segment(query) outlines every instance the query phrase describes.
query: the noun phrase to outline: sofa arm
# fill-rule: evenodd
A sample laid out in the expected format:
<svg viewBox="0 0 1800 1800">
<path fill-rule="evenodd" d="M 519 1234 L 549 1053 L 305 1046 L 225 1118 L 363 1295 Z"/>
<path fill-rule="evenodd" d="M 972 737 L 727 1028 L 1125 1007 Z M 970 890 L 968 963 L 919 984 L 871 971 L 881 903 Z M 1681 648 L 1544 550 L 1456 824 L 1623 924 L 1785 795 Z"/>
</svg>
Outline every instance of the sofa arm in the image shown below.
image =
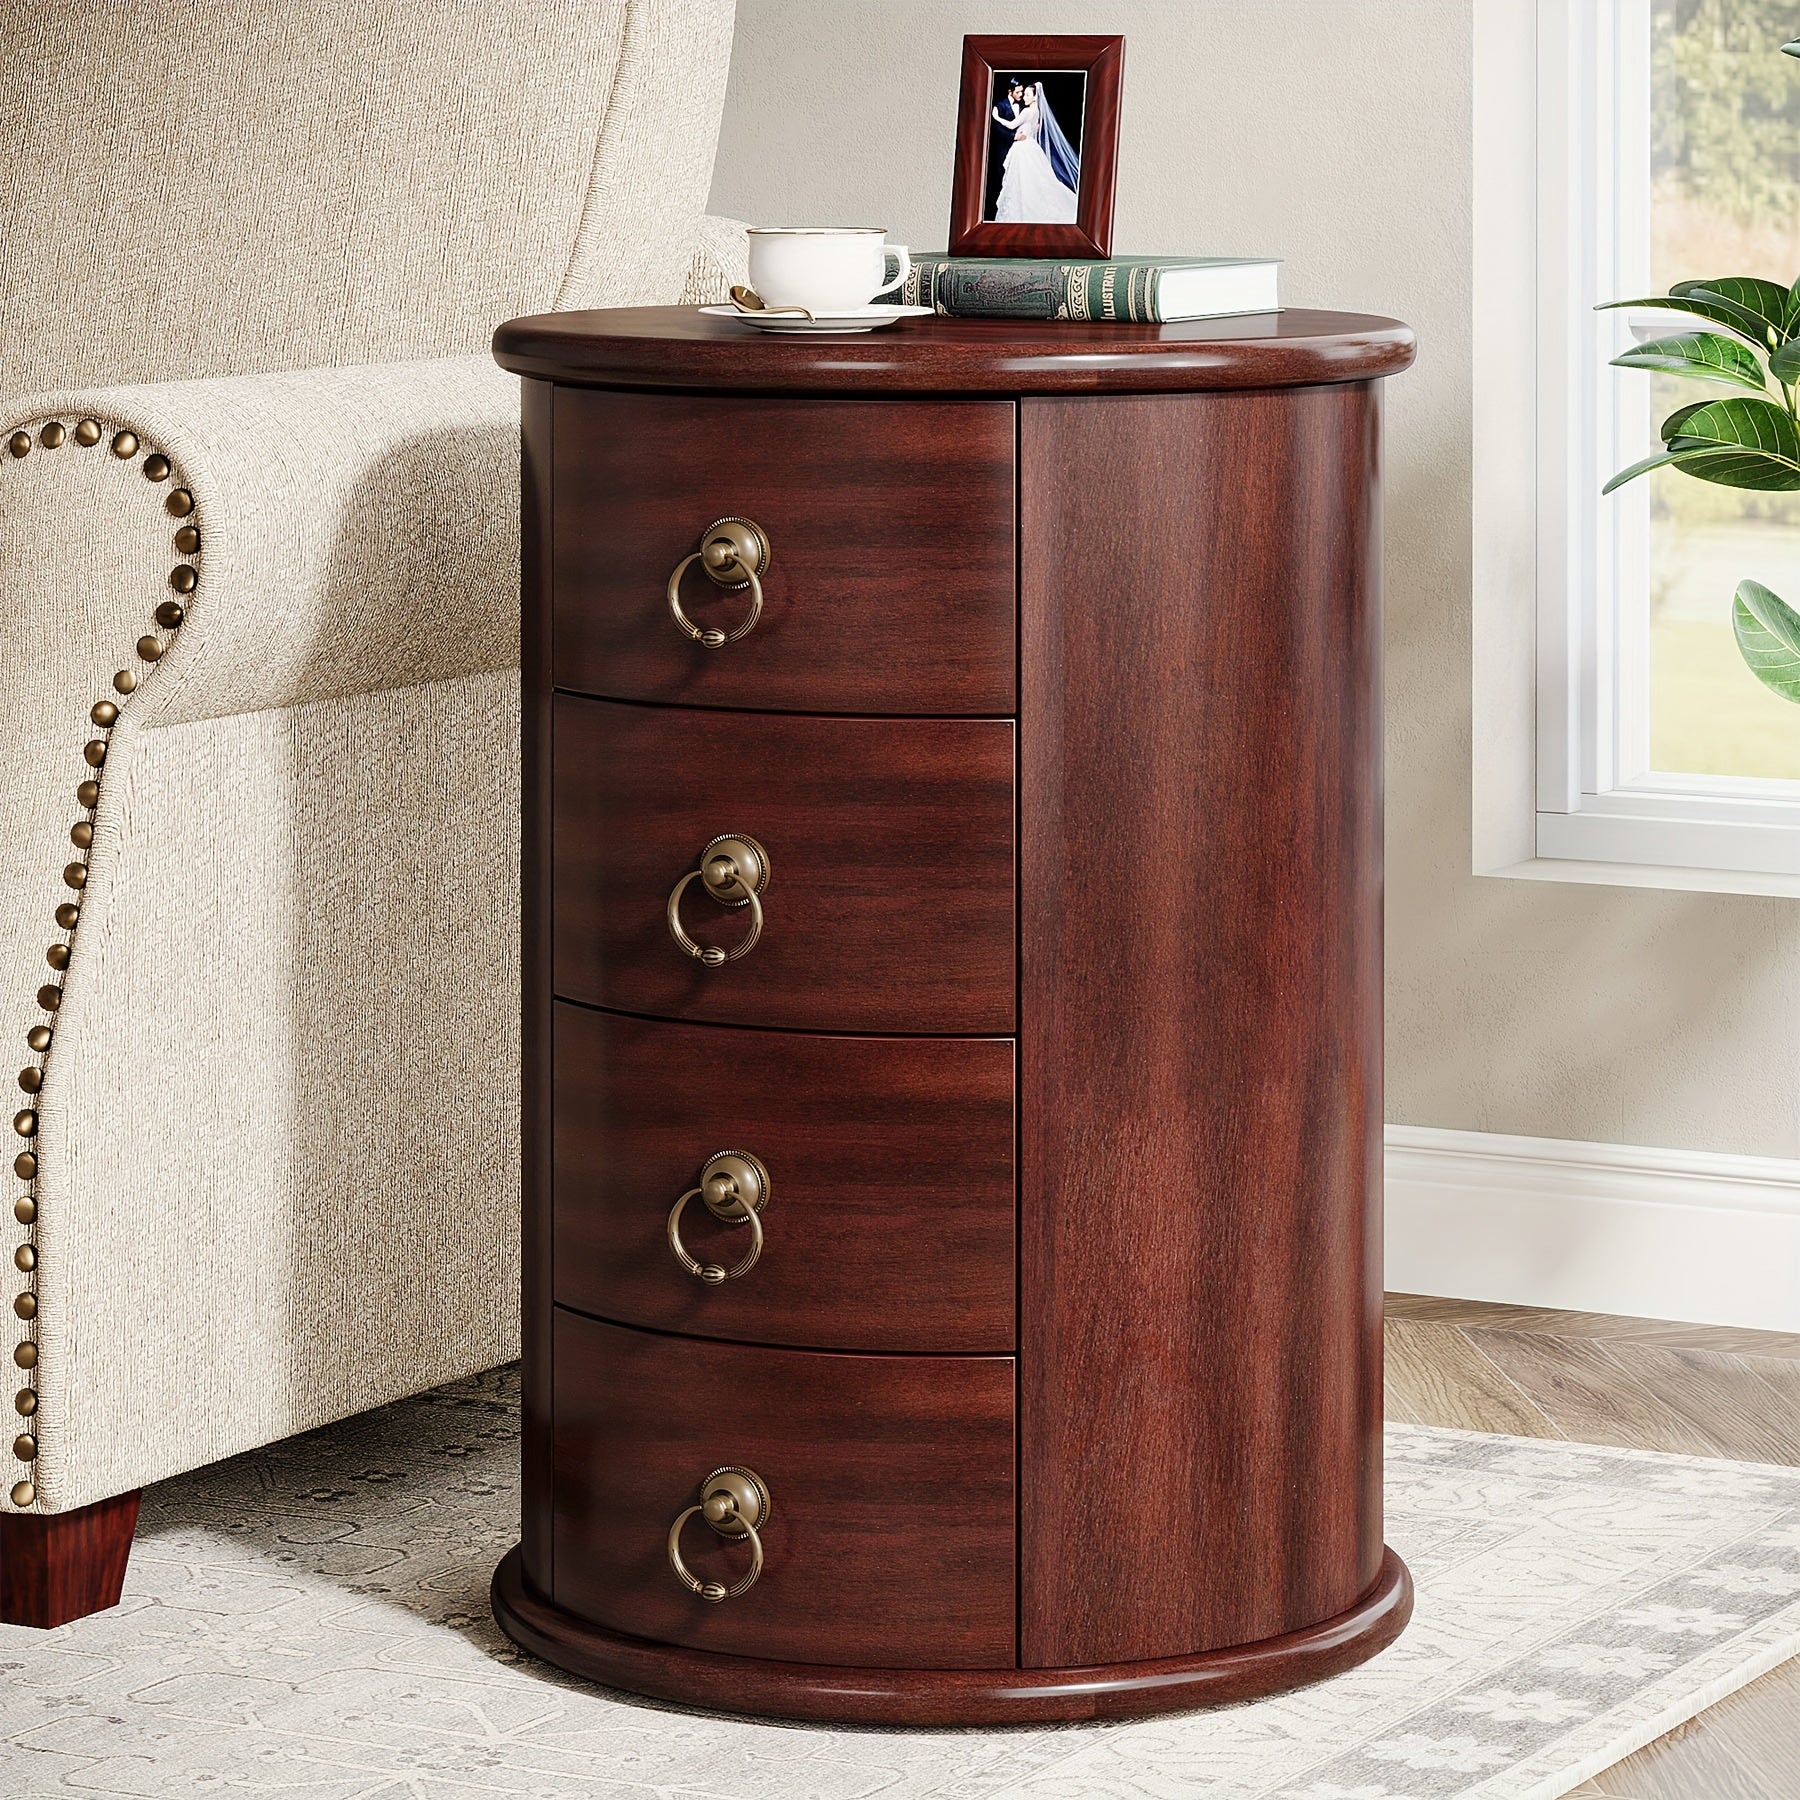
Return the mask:
<svg viewBox="0 0 1800 1800">
<path fill-rule="evenodd" d="M 8 656 L 0 664 L 0 1030 L 28 1050 L 0 1238 L 11 1329 L 0 1343 L 33 1395 L 29 1454 L 0 1439 L 0 1510 L 65 1511 L 510 1355 L 517 992 L 517 382 L 483 357 L 71 393 L 0 406 L 0 591 L 7 599 Z M 356 1329 L 382 1352 L 358 1355 Z"/>
<path fill-rule="evenodd" d="M 511 667 L 517 664 L 518 382 L 483 357 L 289 372 L 50 395 L 7 406 L 3 432 L 15 454 L 44 469 L 0 515 L 0 580 L 55 579 L 61 541 L 116 541 L 119 565 L 96 604 L 130 601 L 131 619 L 119 625 L 119 661 L 139 684 L 131 709 L 145 727 L 234 715 Z M 143 588 L 146 560 L 167 579 L 174 519 L 153 503 L 183 487 L 191 494 L 200 548 L 186 557 L 195 579 L 178 633 L 150 625 L 155 596 Z M 95 483 L 74 468 L 136 445 L 114 480 Z M 149 491 L 130 474 L 158 475 L 151 451 L 166 459 L 170 471 Z M 99 445 L 81 446 L 76 428 L 85 419 L 102 427 Z M 148 658 L 133 654 L 136 632 L 157 638 Z M 46 422 L 69 435 L 52 449 L 43 437 Z"/>
<path fill-rule="evenodd" d="M 728 299 L 730 285 L 746 283 L 748 274 L 746 227 L 743 222 L 716 215 L 706 215 L 701 219 L 697 248 L 685 282 L 681 298 L 683 304 L 722 303 Z"/>
</svg>

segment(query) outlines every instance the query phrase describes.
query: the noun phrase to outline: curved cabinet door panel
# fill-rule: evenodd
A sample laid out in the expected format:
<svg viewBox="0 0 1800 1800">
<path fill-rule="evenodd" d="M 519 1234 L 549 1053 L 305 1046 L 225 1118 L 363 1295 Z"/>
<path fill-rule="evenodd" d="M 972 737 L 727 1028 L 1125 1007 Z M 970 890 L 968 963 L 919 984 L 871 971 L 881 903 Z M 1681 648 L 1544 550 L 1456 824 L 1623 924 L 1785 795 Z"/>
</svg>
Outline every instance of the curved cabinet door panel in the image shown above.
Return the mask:
<svg viewBox="0 0 1800 1800">
<path fill-rule="evenodd" d="M 1021 1208 L 1023 1659 L 1028 1667 L 1155 1659 L 1273 1638 L 1351 1609 L 1381 1577 L 1382 856 L 1377 395 L 1349 382 L 1300 390 L 1118 398 L 1103 405 L 1039 399 L 1025 405 L 1023 979 L 1021 1192 L 1058 1202 Z M 1229 496 L 1197 518 L 1169 505 L 1168 495 Z M 1132 629 L 1118 630 L 1111 600 L 1133 594 Z"/>
<path fill-rule="evenodd" d="M 558 696 L 554 704 L 553 872 L 555 989 L 563 997 L 655 1016 L 812 1030 L 990 1034 L 1012 1030 L 1015 1003 L 1013 724 L 1005 720 L 793 718 L 631 705 Z M 770 864 L 761 938 L 746 956 L 711 969 L 679 949 L 665 919 L 670 893 L 712 838 L 745 833 L 765 848 Z M 750 910 L 721 906 L 691 882 L 680 915 L 696 944 L 724 949 L 743 942 Z"/>
<path fill-rule="evenodd" d="M 1015 677 L 1015 415 L 1010 400 L 897 402 L 856 400 L 696 398 L 558 388 L 555 396 L 554 683 L 562 689 L 615 698 L 810 712 L 987 714 L 1012 712 Z M 754 520 L 771 543 L 760 620 L 743 638 L 715 650 L 682 635 L 665 601 L 669 576 L 714 521 L 730 515 Z M 687 570 L 679 595 L 696 628 L 732 631 L 746 618 L 746 594 L 719 589 L 696 565 Z"/>
<path fill-rule="evenodd" d="M 814 1036 L 633 1019 L 561 1003 L 554 1010 L 554 1295 L 561 1304 L 615 1321 L 714 1338 L 852 1350 L 1006 1353 L 1014 1346 L 1014 1047 L 1011 1039 Z M 676 1198 L 697 1184 L 705 1160 L 722 1150 L 746 1150 L 766 1168 L 771 1191 L 759 1218 L 765 1246 L 750 1271 L 713 1285 L 682 1268 L 669 1247 L 665 1221 Z M 735 1269 L 751 1243 L 748 1225 L 723 1223 L 697 1198 L 683 1207 L 679 1229 L 688 1252 L 701 1263 Z"/>
<path fill-rule="evenodd" d="M 556 1320 L 554 1602 L 577 1615 L 642 1639 L 745 1656 L 866 1667 L 1006 1667 L 1015 1661 L 1013 1362 L 1007 1358 L 855 1356 L 715 1343 L 630 1330 L 559 1310 Z M 762 1577 L 745 1592 L 711 1605 L 680 1584 L 667 1557 L 668 1530 L 713 1471 L 732 1464 L 753 1470 L 769 1490 Z M 680 1552 L 697 1580 L 732 1585 L 749 1571 L 749 1547 L 720 1538 L 697 1516 L 682 1531 Z"/>
</svg>

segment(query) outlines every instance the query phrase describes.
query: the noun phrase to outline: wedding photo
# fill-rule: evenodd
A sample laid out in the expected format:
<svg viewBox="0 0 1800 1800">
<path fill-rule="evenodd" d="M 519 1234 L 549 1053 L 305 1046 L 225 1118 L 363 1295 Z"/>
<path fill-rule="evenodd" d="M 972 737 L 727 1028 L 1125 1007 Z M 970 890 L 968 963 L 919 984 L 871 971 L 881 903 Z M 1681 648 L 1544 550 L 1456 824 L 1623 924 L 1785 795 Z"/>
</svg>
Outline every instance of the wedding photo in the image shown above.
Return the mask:
<svg viewBox="0 0 1800 1800">
<path fill-rule="evenodd" d="M 1000 223 L 1074 224 L 1076 220 L 1086 76 L 1085 71 L 1000 72 L 994 76 L 983 213 L 984 220 Z"/>
<path fill-rule="evenodd" d="M 949 247 L 952 254 L 1009 256 L 1106 256 L 1110 249 L 1123 49 L 1123 37 L 1047 36 L 965 37 Z"/>
</svg>

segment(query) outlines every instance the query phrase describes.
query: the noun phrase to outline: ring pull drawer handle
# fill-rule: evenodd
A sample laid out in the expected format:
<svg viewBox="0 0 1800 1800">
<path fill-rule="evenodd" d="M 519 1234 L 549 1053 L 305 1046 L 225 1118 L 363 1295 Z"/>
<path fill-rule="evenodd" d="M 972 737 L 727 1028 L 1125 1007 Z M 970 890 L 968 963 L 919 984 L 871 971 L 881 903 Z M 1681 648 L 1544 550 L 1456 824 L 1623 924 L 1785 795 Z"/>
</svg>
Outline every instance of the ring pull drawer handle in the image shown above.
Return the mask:
<svg viewBox="0 0 1800 1800">
<path fill-rule="evenodd" d="M 771 1505 L 768 1487 L 753 1471 L 735 1465 L 714 1470 L 701 1485 L 701 1502 L 682 1511 L 671 1526 L 666 1546 L 670 1566 L 683 1585 L 705 1602 L 717 1603 L 742 1594 L 755 1584 L 763 1570 L 764 1554 L 758 1527 L 766 1525 Z M 715 1533 L 729 1540 L 748 1542 L 751 1559 L 747 1572 L 730 1585 L 702 1581 L 688 1569 L 680 1553 L 680 1537 L 687 1522 L 699 1514 Z"/>
<path fill-rule="evenodd" d="M 760 896 L 770 881 L 769 856 L 757 841 L 741 834 L 724 834 L 711 839 L 702 849 L 698 867 L 685 874 L 672 890 L 667 905 L 667 923 L 673 939 L 684 952 L 707 967 L 718 967 L 744 956 L 755 947 L 764 926 Z M 700 880 L 706 893 L 723 907 L 750 907 L 750 929 L 734 948 L 701 947 L 682 926 L 679 908 L 686 889 L 694 880 Z"/>
<path fill-rule="evenodd" d="M 745 637 L 758 623 L 763 604 L 761 577 L 769 565 L 771 550 L 769 538 L 760 526 L 747 519 L 728 517 L 716 521 L 702 533 L 699 549 L 678 563 L 667 584 L 667 603 L 674 622 L 685 635 L 704 648 L 716 649 Z M 687 616 L 680 601 L 680 586 L 687 569 L 697 561 L 716 587 L 730 591 L 750 590 L 750 603 L 744 619 L 730 633 L 714 628 L 701 629 Z"/>
<path fill-rule="evenodd" d="M 668 1214 L 667 1237 L 672 1253 L 684 1270 L 711 1286 L 744 1276 L 757 1264 L 765 1241 L 759 1215 L 770 1195 L 770 1180 L 765 1165 L 747 1152 L 728 1151 L 715 1154 L 702 1166 L 700 1185 L 683 1192 Z M 680 1237 L 680 1219 L 688 1202 L 698 1197 L 713 1216 L 729 1226 L 749 1225 L 751 1234 L 748 1251 L 737 1265 L 729 1269 L 718 1263 L 702 1263 L 687 1250 Z"/>
</svg>

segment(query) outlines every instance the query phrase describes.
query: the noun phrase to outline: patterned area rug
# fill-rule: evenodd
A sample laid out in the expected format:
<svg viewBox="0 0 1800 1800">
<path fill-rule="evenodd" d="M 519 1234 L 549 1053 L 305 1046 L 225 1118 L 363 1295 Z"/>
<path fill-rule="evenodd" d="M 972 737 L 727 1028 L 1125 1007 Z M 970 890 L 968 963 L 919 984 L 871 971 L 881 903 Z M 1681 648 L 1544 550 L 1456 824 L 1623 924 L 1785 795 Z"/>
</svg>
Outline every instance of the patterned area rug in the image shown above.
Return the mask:
<svg viewBox="0 0 1800 1800">
<path fill-rule="evenodd" d="M 1420 1598 L 1411 1630 L 1376 1662 L 1297 1695 L 1173 1719 L 1013 1731 L 846 1730 L 722 1719 L 583 1687 L 510 1650 L 486 1610 L 489 1573 L 516 1533 L 517 1376 L 504 1370 L 162 1485 L 148 1493 L 124 1605 L 50 1634 L 0 1627 L 0 1793 L 13 1800 L 51 1796 L 295 1795 L 311 1800 L 466 1800 L 486 1794 L 561 1800 L 1475 1800 L 1549 1800 L 1800 1649 L 1800 1471 L 1405 1427 L 1389 1431 L 1389 1539 L 1413 1567 Z"/>
</svg>

